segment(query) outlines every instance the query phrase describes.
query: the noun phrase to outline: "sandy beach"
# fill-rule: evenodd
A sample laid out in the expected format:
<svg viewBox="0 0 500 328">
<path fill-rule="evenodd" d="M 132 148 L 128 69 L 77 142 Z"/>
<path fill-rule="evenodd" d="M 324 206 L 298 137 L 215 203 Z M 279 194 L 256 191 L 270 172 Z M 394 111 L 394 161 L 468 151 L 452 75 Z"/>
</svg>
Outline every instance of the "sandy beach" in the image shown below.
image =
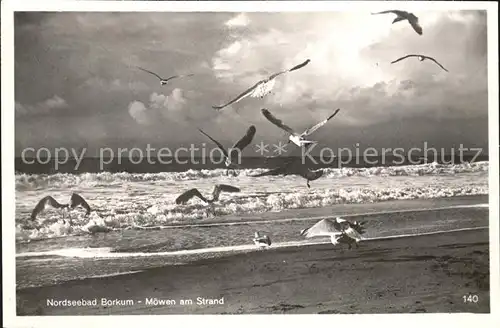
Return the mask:
<svg viewBox="0 0 500 328">
<path fill-rule="evenodd" d="M 150 269 L 136 274 L 71 281 L 59 285 L 17 290 L 17 315 L 93 315 L 146 314 L 236 314 L 265 313 L 400 313 L 435 312 L 461 312 L 486 313 L 490 312 L 489 287 L 489 257 L 488 228 L 420 236 L 381 240 L 363 241 L 358 249 L 346 250 L 327 244 L 267 250 L 199 261 L 188 264 Z M 49 306 L 47 300 L 60 301 L 65 300 L 96 300 L 97 306 Z M 199 298 L 219 300 L 225 304 L 197 304 Z M 100 305 L 103 298 L 129 304 Z M 477 295 L 477 302 L 464 302 L 463 295 Z M 155 299 L 164 301 L 163 305 L 155 305 Z M 180 304 L 182 300 L 190 300 L 192 304 Z"/>
</svg>

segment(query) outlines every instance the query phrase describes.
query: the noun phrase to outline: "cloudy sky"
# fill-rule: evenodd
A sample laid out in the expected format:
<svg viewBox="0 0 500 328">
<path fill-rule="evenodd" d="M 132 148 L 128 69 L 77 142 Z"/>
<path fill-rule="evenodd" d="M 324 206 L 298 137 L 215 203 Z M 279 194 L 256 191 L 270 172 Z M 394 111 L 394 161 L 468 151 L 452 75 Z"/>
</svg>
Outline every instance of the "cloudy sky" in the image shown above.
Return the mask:
<svg viewBox="0 0 500 328">
<path fill-rule="evenodd" d="M 196 130 L 197 126 L 230 147 L 252 123 L 258 129 L 254 143 L 282 140 L 285 135 L 262 116 L 260 109 L 265 108 L 297 130 L 302 130 L 325 118 L 337 108 L 341 108 L 339 115 L 311 137 L 329 147 L 351 147 L 357 143 L 362 147 L 422 147 L 423 143 L 448 148 L 461 143 L 468 147 L 487 147 L 487 68 L 486 13 L 470 11 L 416 12 L 424 31 L 423 36 L 416 34 L 407 22 L 392 25 L 393 15 L 372 15 L 368 12 L 292 13 L 98 13 L 65 12 L 53 13 L 15 13 L 15 51 L 16 155 L 25 147 L 113 147 L 175 147 L 208 141 Z M 307 66 L 278 79 L 272 94 L 263 99 L 249 97 L 220 113 L 215 112 L 210 106 L 223 104 L 262 78 L 305 61 L 312 60 Z M 419 53 L 435 57 L 449 70 L 448 74 L 431 62 L 420 62 L 414 58 L 391 65 L 391 61 L 409 53 Z M 192 73 L 194 77 L 175 80 L 169 86 L 161 86 L 155 77 L 139 70 L 135 66 L 141 66 L 164 76 Z"/>
</svg>

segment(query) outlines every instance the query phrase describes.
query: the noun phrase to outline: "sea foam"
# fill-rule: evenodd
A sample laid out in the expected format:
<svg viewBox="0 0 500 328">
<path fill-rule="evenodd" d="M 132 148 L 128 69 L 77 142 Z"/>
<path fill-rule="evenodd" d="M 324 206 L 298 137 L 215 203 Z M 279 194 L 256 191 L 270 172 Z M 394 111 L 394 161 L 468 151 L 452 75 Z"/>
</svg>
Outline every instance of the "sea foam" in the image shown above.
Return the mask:
<svg viewBox="0 0 500 328">
<path fill-rule="evenodd" d="M 227 169 L 215 169 L 213 170 L 188 170 L 184 172 L 138 173 L 130 173 L 124 172 L 114 173 L 106 172 L 73 174 L 67 173 L 45 174 L 16 174 L 16 191 L 36 190 L 53 187 L 57 188 L 82 186 L 83 187 L 92 187 L 107 186 L 115 184 L 120 184 L 124 182 L 153 182 L 184 181 L 228 177 Z M 325 168 L 325 177 L 332 178 L 337 178 L 357 176 L 365 177 L 378 176 L 408 176 L 451 175 L 461 173 L 487 172 L 488 168 L 489 162 L 484 161 L 482 162 L 455 164 L 442 164 L 434 163 L 415 165 L 362 168 Z M 234 171 L 235 177 L 250 177 L 265 172 L 267 169 L 243 169 Z"/>
</svg>

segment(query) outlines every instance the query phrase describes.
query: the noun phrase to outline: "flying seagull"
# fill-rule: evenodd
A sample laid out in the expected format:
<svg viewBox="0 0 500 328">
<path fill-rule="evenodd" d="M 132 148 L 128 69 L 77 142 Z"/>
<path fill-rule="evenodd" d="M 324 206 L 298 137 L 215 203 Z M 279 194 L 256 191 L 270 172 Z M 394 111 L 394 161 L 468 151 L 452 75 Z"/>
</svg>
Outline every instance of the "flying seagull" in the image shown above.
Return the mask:
<svg viewBox="0 0 500 328">
<path fill-rule="evenodd" d="M 163 78 L 157 74 L 153 72 L 143 68 L 137 66 L 137 68 L 143 71 L 153 75 L 157 77 L 159 79 L 162 86 L 167 84 L 170 80 L 177 78 L 187 77 L 194 76 L 194 74 L 179 75 L 175 75 L 167 78 Z"/>
<path fill-rule="evenodd" d="M 351 249 L 353 243 L 358 247 L 358 242 L 363 239 L 361 235 L 365 230 L 361 227 L 363 223 L 358 223 L 352 224 L 345 220 L 338 218 L 334 219 L 336 220 L 324 219 L 318 222 L 310 228 L 303 229 L 300 233 L 300 235 L 310 238 L 320 236 L 329 236 L 333 245 L 336 245 L 340 243 L 344 243 L 349 245 L 349 249 Z"/>
<path fill-rule="evenodd" d="M 373 15 L 380 14 L 392 13 L 397 15 L 398 16 L 394 19 L 393 24 L 400 21 L 407 20 L 408 20 L 409 23 L 418 34 L 421 35 L 423 34 L 423 30 L 419 23 L 419 18 L 412 13 L 410 13 L 405 11 L 397 10 L 387 10 L 389 11 L 384 11 L 376 13 L 373 13 Z"/>
<path fill-rule="evenodd" d="M 409 54 L 391 62 L 391 64 L 393 64 L 407 58 L 413 57 L 417 57 L 421 62 L 427 59 L 431 60 L 437 64 L 439 66 L 445 71 L 448 72 L 448 70 L 441 65 L 437 60 L 432 57 L 427 56 L 423 55 L 415 54 Z"/>
<path fill-rule="evenodd" d="M 212 193 L 212 198 L 208 199 L 201 194 L 198 189 L 194 188 L 186 191 L 179 196 L 175 199 L 176 204 L 184 204 L 188 202 L 191 198 L 195 197 L 199 198 L 206 203 L 212 203 L 218 200 L 220 195 L 222 191 L 227 192 L 240 192 L 239 188 L 233 186 L 220 184 L 214 186 Z"/>
<path fill-rule="evenodd" d="M 243 92 L 235 98 L 223 105 L 219 106 L 212 106 L 214 109 L 219 111 L 226 107 L 238 102 L 243 99 L 247 97 L 258 97 L 262 98 L 271 92 L 275 84 L 275 79 L 281 75 L 297 70 L 307 65 L 311 61 L 308 59 L 300 64 L 293 67 L 294 68 L 289 69 L 273 74 L 267 78 L 260 81 L 248 89 Z"/>
<path fill-rule="evenodd" d="M 253 240 L 255 245 L 262 247 L 267 247 L 271 246 L 271 240 L 269 236 L 265 235 L 261 236 L 259 232 L 255 232 L 255 236 Z"/>
<path fill-rule="evenodd" d="M 283 130 L 290 134 L 288 143 L 292 142 L 298 146 L 301 147 L 305 145 L 310 144 L 316 143 L 317 142 L 304 139 L 324 125 L 340 111 L 340 109 L 338 109 L 326 119 L 307 129 L 301 134 L 296 133 L 294 130 L 285 124 L 279 119 L 274 116 L 270 111 L 266 109 L 262 109 L 261 111 L 264 116 L 272 123 Z"/>
<path fill-rule="evenodd" d="M 324 173 L 324 169 L 312 170 L 310 169 L 303 164 L 292 159 L 287 161 L 284 165 L 278 167 L 256 175 L 251 176 L 254 177 L 273 176 L 282 175 L 298 175 L 302 177 L 308 181 L 306 183 L 308 188 L 310 188 L 310 182 L 319 179 Z"/>
<path fill-rule="evenodd" d="M 57 209 L 64 208 L 69 208 L 73 209 L 78 206 L 82 206 L 82 207 L 87 210 L 86 216 L 90 213 L 91 209 L 87 202 L 79 195 L 75 193 L 73 193 L 70 199 L 70 204 L 62 204 L 58 202 L 51 196 L 47 196 L 41 199 L 38 203 L 33 210 L 31 215 L 31 219 L 34 220 L 38 214 L 49 207 L 52 207 Z"/>
<path fill-rule="evenodd" d="M 197 129 L 215 143 L 222 152 L 225 158 L 225 163 L 226 167 L 235 166 L 240 166 L 234 161 L 238 159 L 238 155 L 242 152 L 244 148 L 248 146 L 252 141 L 256 132 L 256 129 L 254 125 L 251 125 L 247 130 L 246 134 L 237 142 L 235 143 L 233 147 L 228 150 L 226 150 L 222 144 L 210 136 L 202 130 Z M 237 153 L 233 152 L 233 150 L 237 150 Z"/>
</svg>

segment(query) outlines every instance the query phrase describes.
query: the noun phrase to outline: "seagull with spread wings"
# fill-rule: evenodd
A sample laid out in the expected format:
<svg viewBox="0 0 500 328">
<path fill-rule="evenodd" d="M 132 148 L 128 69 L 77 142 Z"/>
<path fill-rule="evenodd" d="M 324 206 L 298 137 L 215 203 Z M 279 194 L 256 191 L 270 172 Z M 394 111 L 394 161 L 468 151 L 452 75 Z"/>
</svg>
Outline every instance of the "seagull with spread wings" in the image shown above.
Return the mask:
<svg viewBox="0 0 500 328">
<path fill-rule="evenodd" d="M 137 66 L 137 68 L 152 75 L 153 75 L 159 79 L 162 86 L 168 84 L 168 82 L 172 80 L 177 78 L 188 77 L 194 76 L 194 74 L 179 75 L 175 75 L 167 78 L 164 78 L 159 75 L 158 74 L 143 68 Z"/>
<path fill-rule="evenodd" d="M 435 63 L 445 71 L 447 72 L 449 71 L 435 59 L 433 57 L 417 54 L 409 54 L 391 62 L 391 64 L 397 63 L 398 62 L 407 58 L 413 57 L 417 57 L 421 62 L 428 59 L 429 60 L 433 61 Z"/>
<path fill-rule="evenodd" d="M 358 242 L 364 238 L 360 235 L 365 232 L 363 226 L 364 223 L 360 223 L 356 222 L 352 223 L 344 219 L 336 218 L 335 220 L 325 219 L 318 222 L 310 228 L 303 229 L 299 234 L 308 238 L 324 236 L 329 236 L 333 245 L 336 245 L 340 243 L 348 244 L 350 250 L 353 243 L 358 247 Z"/>
<path fill-rule="evenodd" d="M 256 133 L 256 129 L 254 125 L 251 125 L 247 130 L 245 135 L 237 142 L 235 143 L 233 147 L 228 150 L 226 150 L 224 146 L 219 142 L 200 129 L 197 129 L 215 143 L 222 152 L 225 158 L 225 163 L 226 167 L 235 166 L 239 166 L 239 164 L 234 162 L 239 158 L 235 158 L 240 155 L 243 150 L 251 143 Z M 232 151 L 236 150 L 236 152 Z"/>
<path fill-rule="evenodd" d="M 219 200 L 219 195 L 220 197 L 221 192 L 229 192 L 233 193 L 236 192 L 240 192 L 239 188 L 229 185 L 222 184 L 218 184 L 214 186 L 212 193 L 212 197 L 213 198 L 209 199 L 203 196 L 197 188 L 193 188 L 184 192 L 175 200 L 176 204 L 185 204 L 194 197 L 197 197 L 206 203 L 212 203 Z"/>
<path fill-rule="evenodd" d="M 340 109 L 338 109 L 326 119 L 307 129 L 303 133 L 299 134 L 292 129 L 292 128 L 287 125 L 283 123 L 283 121 L 275 117 L 270 111 L 266 109 L 262 109 L 261 111 L 265 118 L 275 125 L 290 134 L 288 139 L 289 139 L 288 143 L 292 142 L 298 146 L 301 147 L 305 145 L 316 143 L 316 141 L 307 140 L 304 138 L 310 135 L 324 125 L 340 111 Z"/>
<path fill-rule="evenodd" d="M 263 235 L 261 236 L 259 232 L 255 232 L 255 235 L 253 239 L 255 245 L 259 246 L 260 247 L 270 247 L 271 245 L 271 240 L 269 236 L 265 235 Z"/>
<path fill-rule="evenodd" d="M 395 23 L 400 21 L 407 20 L 417 34 L 421 35 L 423 34 L 423 30 L 420 24 L 419 25 L 419 21 L 418 17 L 411 13 L 405 11 L 397 10 L 386 10 L 388 11 L 384 11 L 376 13 L 372 13 L 372 15 L 391 13 L 396 14 L 397 16 L 392 23 L 394 24 Z"/>
<path fill-rule="evenodd" d="M 243 92 L 235 98 L 223 105 L 219 106 L 211 106 L 216 110 L 220 111 L 226 107 L 238 102 L 247 97 L 258 97 L 262 98 L 271 92 L 275 84 L 275 79 L 280 76 L 287 73 L 297 70 L 307 65 L 311 61 L 308 59 L 300 64 L 293 67 L 294 68 L 284 70 L 280 72 L 273 74 L 267 78 L 262 80 L 258 82 L 248 89 Z"/>
<path fill-rule="evenodd" d="M 38 203 L 33 210 L 31 215 L 31 219 L 34 220 L 39 213 L 51 207 L 58 209 L 65 208 L 69 208 L 73 209 L 81 205 L 87 211 L 86 214 L 87 215 L 92 211 L 89 205 L 79 194 L 73 193 L 70 199 L 70 204 L 62 204 L 57 201 L 51 196 L 47 196 L 41 199 Z"/>
</svg>

